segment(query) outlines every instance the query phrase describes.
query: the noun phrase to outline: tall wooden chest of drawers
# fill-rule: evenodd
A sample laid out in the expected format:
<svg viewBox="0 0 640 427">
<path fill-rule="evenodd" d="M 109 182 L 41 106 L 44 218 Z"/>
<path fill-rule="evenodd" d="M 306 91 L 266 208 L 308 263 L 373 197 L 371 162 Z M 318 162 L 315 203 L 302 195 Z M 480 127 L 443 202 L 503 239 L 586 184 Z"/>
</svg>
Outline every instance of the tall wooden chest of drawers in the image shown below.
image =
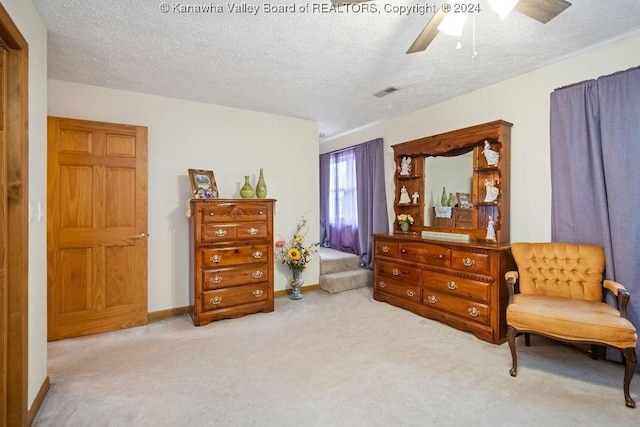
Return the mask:
<svg viewBox="0 0 640 427">
<path fill-rule="evenodd" d="M 472 332 L 478 339 L 497 344 L 503 343 L 506 339 L 506 321 L 505 316 L 508 294 L 504 277 L 505 272 L 516 269 L 508 244 L 480 243 L 462 243 L 444 242 L 411 237 L 388 235 L 374 235 L 374 299 L 402 307 L 422 316 L 438 320 L 456 328 Z"/>
<path fill-rule="evenodd" d="M 193 306 L 191 314 L 194 325 L 198 326 L 205 325 L 214 320 L 237 317 L 256 312 L 272 312 L 274 308 L 274 278 L 273 219 L 275 200 L 269 199 L 192 199 L 191 204 L 190 237 L 191 271 L 190 301 Z"/>
</svg>

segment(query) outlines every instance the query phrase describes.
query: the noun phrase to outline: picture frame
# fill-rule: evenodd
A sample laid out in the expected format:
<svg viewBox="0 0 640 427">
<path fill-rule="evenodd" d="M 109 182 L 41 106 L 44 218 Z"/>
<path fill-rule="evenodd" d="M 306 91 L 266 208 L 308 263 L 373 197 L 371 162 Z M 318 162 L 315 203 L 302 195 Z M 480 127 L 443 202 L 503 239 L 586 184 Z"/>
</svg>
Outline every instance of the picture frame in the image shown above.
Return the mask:
<svg viewBox="0 0 640 427">
<path fill-rule="evenodd" d="M 458 206 L 461 208 L 470 208 L 472 207 L 470 195 L 469 193 L 456 193 L 457 198 L 458 202 Z"/>
<path fill-rule="evenodd" d="M 188 172 L 192 189 L 193 198 L 202 199 L 218 198 L 218 190 L 213 171 L 209 170 L 192 169 L 188 169 Z"/>
</svg>

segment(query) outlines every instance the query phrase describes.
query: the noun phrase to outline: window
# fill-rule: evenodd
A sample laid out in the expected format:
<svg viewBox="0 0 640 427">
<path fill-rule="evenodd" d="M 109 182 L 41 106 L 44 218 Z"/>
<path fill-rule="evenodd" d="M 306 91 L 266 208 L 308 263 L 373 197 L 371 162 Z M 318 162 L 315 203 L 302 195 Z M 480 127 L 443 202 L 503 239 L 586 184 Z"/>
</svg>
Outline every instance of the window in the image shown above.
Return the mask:
<svg viewBox="0 0 640 427">
<path fill-rule="evenodd" d="M 351 226 L 357 228 L 357 198 L 355 157 L 354 150 L 349 150 L 332 154 L 330 159 L 329 224 L 334 227 L 338 227 Z"/>
</svg>

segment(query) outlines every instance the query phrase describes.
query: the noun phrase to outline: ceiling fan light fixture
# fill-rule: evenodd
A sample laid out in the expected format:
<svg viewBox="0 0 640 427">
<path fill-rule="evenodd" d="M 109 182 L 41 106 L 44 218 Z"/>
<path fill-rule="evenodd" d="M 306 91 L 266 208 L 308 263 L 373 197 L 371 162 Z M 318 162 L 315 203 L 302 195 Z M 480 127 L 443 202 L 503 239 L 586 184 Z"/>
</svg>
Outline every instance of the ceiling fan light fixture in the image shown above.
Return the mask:
<svg viewBox="0 0 640 427">
<path fill-rule="evenodd" d="M 463 13 L 448 13 L 442 21 L 437 27 L 439 31 L 452 36 L 460 37 L 464 28 L 465 23 L 467 14 Z"/>
<path fill-rule="evenodd" d="M 520 0 L 488 0 L 488 3 L 493 10 L 499 15 L 501 19 L 505 19 L 510 13 L 519 1 Z"/>
</svg>

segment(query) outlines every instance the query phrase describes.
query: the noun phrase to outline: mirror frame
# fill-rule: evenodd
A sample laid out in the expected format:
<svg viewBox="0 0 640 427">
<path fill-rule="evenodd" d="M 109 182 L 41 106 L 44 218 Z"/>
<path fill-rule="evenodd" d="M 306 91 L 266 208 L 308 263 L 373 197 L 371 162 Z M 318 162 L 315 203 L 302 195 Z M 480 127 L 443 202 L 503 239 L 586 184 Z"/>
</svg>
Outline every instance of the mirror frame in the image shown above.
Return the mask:
<svg viewBox="0 0 640 427">
<path fill-rule="evenodd" d="M 423 231 L 466 236 L 473 242 L 485 242 L 508 243 L 510 238 L 510 149 L 512 124 L 503 120 L 490 122 L 393 145 L 395 165 L 394 179 L 395 195 L 393 203 L 395 215 L 393 229 L 395 234 L 406 235 L 410 237 L 423 237 Z M 451 156 L 473 150 L 473 174 L 471 200 L 473 205 L 471 229 L 425 226 L 424 215 L 425 207 L 424 158 L 431 156 Z M 491 149 L 501 154 L 497 165 L 489 165 L 483 153 L 485 140 L 490 142 Z M 497 201 L 485 202 L 485 179 L 498 187 L 500 191 Z M 396 217 L 401 214 L 407 214 L 412 216 L 415 221 L 408 232 L 401 231 Z M 418 203 L 399 203 L 402 186 L 411 195 L 417 192 L 420 196 Z M 407 175 L 399 175 L 402 157 L 411 157 L 411 172 Z M 489 217 L 494 221 L 495 240 L 486 240 Z"/>
</svg>

